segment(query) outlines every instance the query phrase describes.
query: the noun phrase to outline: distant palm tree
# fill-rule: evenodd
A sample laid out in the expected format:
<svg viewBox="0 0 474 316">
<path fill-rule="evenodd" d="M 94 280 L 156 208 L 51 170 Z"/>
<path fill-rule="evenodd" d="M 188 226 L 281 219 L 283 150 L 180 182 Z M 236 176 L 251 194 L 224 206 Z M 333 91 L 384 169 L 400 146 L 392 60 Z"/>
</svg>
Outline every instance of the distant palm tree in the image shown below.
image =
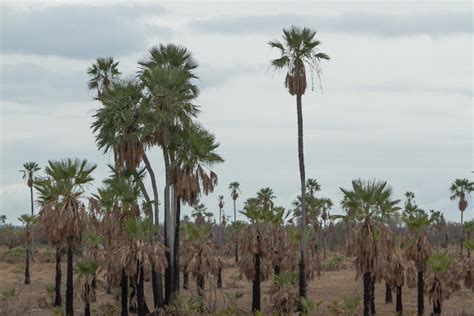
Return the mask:
<svg viewBox="0 0 474 316">
<path fill-rule="evenodd" d="M 99 57 L 96 61 L 92 66 L 88 68 L 88 73 L 91 77 L 88 84 L 89 90 L 97 90 L 97 98 L 100 98 L 103 94 L 114 81 L 118 78 L 121 73 L 119 72 L 118 67 L 119 62 L 115 62 L 112 57 Z"/>
<path fill-rule="evenodd" d="M 36 187 L 43 199 L 50 201 L 42 207 L 39 218 L 40 224 L 43 226 L 47 236 L 56 236 L 65 242 L 67 247 L 67 272 L 66 295 L 66 316 L 71 316 L 74 314 L 73 303 L 73 261 L 74 247 L 86 226 L 85 220 L 86 214 L 85 206 L 80 200 L 84 193 L 84 187 L 91 183 L 94 179 L 91 174 L 95 169 L 97 165 L 90 165 L 87 160 L 73 159 L 70 158 L 57 161 L 49 161 L 45 171 L 46 175 L 51 179 L 52 183 L 42 182 L 37 182 Z M 53 194 L 52 198 L 47 196 Z"/>
<path fill-rule="evenodd" d="M 222 240 L 222 210 L 224 206 L 224 197 L 223 195 L 219 195 L 218 197 L 219 215 L 219 245 L 221 245 L 223 241 Z"/>
<path fill-rule="evenodd" d="M 461 256 L 463 251 L 464 234 L 464 229 L 463 214 L 466 209 L 468 205 L 467 197 L 474 191 L 474 182 L 469 181 L 469 180 L 465 178 L 463 179 L 456 179 L 450 188 L 451 195 L 450 198 L 452 200 L 459 199 L 458 207 L 461 214 L 461 218 L 462 234 L 460 242 L 460 248 Z"/>
<path fill-rule="evenodd" d="M 306 273 L 305 261 L 306 243 L 306 210 L 305 205 L 306 189 L 304 156 L 303 143 L 303 126 L 302 95 L 305 93 L 307 85 L 306 74 L 306 67 L 315 71 L 319 79 L 320 69 L 320 60 L 329 60 L 329 56 L 319 51 L 320 41 L 315 39 L 316 32 L 308 28 L 301 28 L 293 26 L 291 28 L 283 30 L 283 42 L 275 41 L 269 41 L 271 47 L 279 49 L 282 56 L 271 61 L 271 65 L 277 69 L 286 69 L 285 85 L 288 89 L 291 95 L 296 95 L 298 130 L 298 151 L 300 175 L 302 220 L 301 223 L 301 231 L 299 277 L 299 296 L 306 298 L 307 289 L 305 273 Z"/>
<path fill-rule="evenodd" d="M 234 212 L 234 222 L 235 224 L 237 220 L 236 215 L 237 214 L 236 207 L 236 201 L 240 194 L 241 193 L 240 188 L 240 183 L 236 181 L 233 182 L 229 184 L 229 188 L 231 191 L 231 196 L 233 200 Z M 238 253 L 238 243 L 236 243 L 235 246 L 235 262 L 237 263 L 239 258 Z"/>
<path fill-rule="evenodd" d="M 27 162 L 23 164 L 23 170 L 20 170 L 21 173 L 23 173 L 23 179 L 27 179 L 27 185 L 30 189 L 31 213 L 32 217 L 34 214 L 33 192 L 34 177 L 34 173 L 40 170 L 42 170 L 41 169 L 36 162 Z"/>
<path fill-rule="evenodd" d="M 34 215 L 22 214 L 18 219 L 24 226 L 25 224 L 25 234 L 26 252 L 25 263 L 24 284 L 30 284 L 30 257 L 32 241 L 32 231 L 31 233 L 32 227 L 36 222 L 36 218 Z"/>
<path fill-rule="evenodd" d="M 269 208 L 269 209 L 273 208 L 274 204 L 273 199 L 274 201 L 275 197 L 274 193 L 272 189 L 268 187 L 264 188 L 263 188 L 258 192 L 257 193 L 257 198 L 264 208 Z"/>
</svg>

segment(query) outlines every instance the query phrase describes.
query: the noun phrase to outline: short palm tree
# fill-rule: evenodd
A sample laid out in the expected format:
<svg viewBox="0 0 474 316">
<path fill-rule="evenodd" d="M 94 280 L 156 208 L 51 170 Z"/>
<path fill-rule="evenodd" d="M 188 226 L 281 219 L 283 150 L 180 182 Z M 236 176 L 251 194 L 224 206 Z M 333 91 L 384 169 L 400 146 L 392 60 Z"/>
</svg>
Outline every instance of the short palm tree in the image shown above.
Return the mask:
<svg viewBox="0 0 474 316">
<path fill-rule="evenodd" d="M 86 226 L 86 213 L 85 206 L 80 200 L 84 193 L 84 188 L 93 181 L 92 173 L 95 169 L 97 165 L 90 165 L 87 160 L 73 159 L 70 158 L 57 161 L 48 161 L 48 165 L 45 169 L 45 173 L 52 180 L 53 186 L 46 182 L 37 182 L 36 187 L 44 199 L 48 201 L 41 209 L 39 219 L 40 224 L 43 226 L 47 236 L 54 236 L 64 241 L 67 247 L 67 273 L 66 296 L 66 316 L 74 315 L 73 302 L 73 260 L 74 248 L 78 241 Z M 53 198 L 47 198 L 49 194 L 53 194 Z"/>
<path fill-rule="evenodd" d="M 467 180 L 469 179 L 463 178 L 465 179 L 456 179 L 450 188 L 451 195 L 450 198 L 452 200 L 459 199 L 458 207 L 461 214 L 461 218 L 462 232 L 460 243 L 460 248 L 461 256 L 463 249 L 464 234 L 464 229 L 463 214 L 466 209 L 468 205 L 467 199 L 470 193 L 474 191 L 474 182 Z"/>
<path fill-rule="evenodd" d="M 236 181 L 229 183 L 229 188 L 231 191 L 231 196 L 233 201 L 234 215 L 234 224 L 237 220 L 237 214 L 236 205 L 236 201 L 241 193 L 240 188 L 240 183 Z M 238 243 L 236 243 L 235 246 L 235 254 L 234 252 L 235 258 L 235 262 L 237 263 L 239 258 L 238 253 Z"/>
<path fill-rule="evenodd" d="M 96 59 L 96 62 L 89 67 L 87 72 L 91 78 L 88 83 L 89 90 L 97 90 L 97 97 L 100 98 L 112 83 L 119 77 L 120 73 L 118 67 L 119 62 L 115 62 L 112 57 L 101 57 Z"/>
<path fill-rule="evenodd" d="M 92 285 L 94 277 L 96 274 L 99 267 L 99 262 L 92 260 L 82 260 L 78 262 L 77 261 L 75 270 L 77 277 L 76 281 L 78 285 L 81 289 L 81 297 L 85 305 L 84 310 L 84 316 L 91 316 L 91 310 L 90 306 L 91 302 L 95 302 L 96 298 L 95 288 Z"/>
<path fill-rule="evenodd" d="M 30 284 L 30 258 L 32 242 L 32 226 L 35 224 L 36 220 L 36 216 L 32 215 L 24 214 L 17 219 L 24 225 L 25 225 L 25 236 L 26 252 L 25 261 L 24 284 Z"/>
<path fill-rule="evenodd" d="M 306 298 L 305 256 L 306 242 L 306 209 L 305 205 L 306 189 L 304 156 L 303 141 L 303 125 L 302 96 L 306 91 L 307 85 L 306 74 L 306 70 L 315 71 L 319 78 L 321 60 L 329 60 L 329 56 L 319 51 L 320 41 L 315 38 L 317 32 L 307 28 L 301 28 L 293 26 L 291 28 L 283 30 L 283 41 L 270 41 L 269 44 L 272 48 L 277 48 L 282 56 L 271 61 L 271 65 L 277 69 L 285 69 L 287 72 L 285 79 L 285 86 L 289 91 L 292 96 L 296 95 L 297 116 L 298 126 L 298 150 L 301 192 L 302 200 L 301 242 L 300 249 L 299 286 L 300 296 Z"/>
<path fill-rule="evenodd" d="M 240 239 L 240 246 L 242 257 L 238 264 L 240 269 L 247 279 L 252 281 L 252 310 L 254 313 L 261 310 L 261 282 L 269 278 L 271 272 L 270 251 L 270 244 L 268 238 L 268 224 L 272 214 L 269 206 L 265 207 L 260 198 L 250 198 L 245 203 L 244 209 L 241 213 L 249 219 L 250 223 L 244 231 L 243 229 Z"/>
<path fill-rule="evenodd" d="M 387 182 L 379 181 L 370 181 L 354 180 L 352 183 L 352 190 L 340 189 L 344 193 L 345 203 L 346 206 L 354 211 L 352 215 L 353 220 L 358 223 L 356 239 L 352 250 L 356 256 L 355 260 L 357 275 L 363 274 L 363 283 L 364 293 L 363 298 L 364 312 L 364 316 L 369 316 L 375 314 L 373 301 L 374 295 L 374 285 L 376 272 L 380 269 L 379 264 L 379 257 L 385 258 L 386 254 L 380 255 L 381 247 L 380 241 L 386 239 L 381 237 L 387 232 L 383 223 L 381 214 L 383 207 L 387 204 L 395 205 L 398 201 L 392 201 L 392 191 Z M 391 211 L 396 211 L 396 208 L 392 208 Z"/>
<path fill-rule="evenodd" d="M 430 315 L 437 316 L 442 315 L 442 305 L 443 301 L 449 297 L 448 285 L 444 281 L 450 277 L 446 275 L 450 272 L 449 270 L 454 260 L 452 256 L 446 251 L 441 251 L 432 254 L 428 260 L 427 265 L 433 274 L 433 277 L 430 283 L 428 293 L 429 298 L 432 303 L 433 307 L 433 313 Z"/>
<path fill-rule="evenodd" d="M 408 228 L 409 234 L 405 244 L 405 249 L 407 258 L 415 263 L 417 278 L 417 311 L 420 316 L 424 314 L 424 295 L 425 279 L 426 263 L 432 253 L 432 248 L 428 240 L 427 235 L 428 231 L 432 228 L 432 224 L 436 221 L 436 217 L 430 216 L 423 210 L 419 208 L 416 204 L 412 204 L 414 200 L 410 200 L 405 203 L 405 208 L 402 216 Z"/>
</svg>

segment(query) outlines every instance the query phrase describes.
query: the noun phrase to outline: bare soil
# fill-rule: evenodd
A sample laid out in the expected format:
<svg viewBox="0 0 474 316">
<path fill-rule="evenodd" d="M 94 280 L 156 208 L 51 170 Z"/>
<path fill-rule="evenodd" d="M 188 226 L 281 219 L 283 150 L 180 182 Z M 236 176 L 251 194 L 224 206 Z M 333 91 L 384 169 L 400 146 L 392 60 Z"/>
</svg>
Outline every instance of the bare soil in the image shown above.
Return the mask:
<svg viewBox="0 0 474 316">
<path fill-rule="evenodd" d="M 23 283 L 23 264 L 0 262 L 0 293 L 15 287 L 18 295 L 11 303 L 16 311 L 16 315 L 52 315 L 51 299 L 47 293 L 46 286 L 54 284 L 55 263 L 31 263 L 31 284 L 26 286 Z M 316 278 L 309 283 L 308 297 L 315 302 L 324 301 L 313 315 L 329 315 L 328 306 L 334 300 L 340 300 L 346 296 L 357 296 L 362 297 L 362 280 L 355 280 L 355 273 L 347 260 L 339 271 L 324 272 L 320 278 Z M 239 272 L 231 263 L 232 259 L 228 258 L 229 266 L 223 272 L 223 288 L 216 291 L 213 301 L 216 305 L 216 310 L 222 309 L 229 301 L 223 292 L 230 294 L 237 292 L 243 293 L 243 297 L 238 301 L 238 305 L 241 310 L 238 315 L 250 315 L 251 301 L 251 283 L 244 278 L 238 279 Z M 474 315 L 474 293 L 464 288 L 454 294 L 443 305 L 443 315 Z M 389 304 L 384 304 L 385 294 L 385 284 L 376 284 L 376 311 L 378 315 L 395 315 L 395 303 Z M 102 315 L 99 311 L 100 306 L 107 303 L 116 306 L 115 316 L 119 311 L 119 302 L 111 295 L 105 294 L 105 289 L 99 289 L 96 302 L 92 304 L 93 315 Z M 404 315 L 416 315 L 416 289 L 410 289 L 403 287 L 403 293 Z M 265 313 L 271 313 L 271 307 L 267 293 L 271 282 L 267 281 L 262 284 L 262 304 L 265 308 Z M 74 306 L 78 316 L 83 314 L 83 302 L 78 294 L 75 298 Z M 195 286 L 191 277 L 190 280 L 191 289 L 187 290 L 180 289 L 184 296 L 196 295 Z M 152 307 L 151 286 L 148 281 L 146 285 L 147 304 Z M 429 300 L 425 299 L 426 316 L 430 314 L 431 306 Z M 66 265 L 63 265 L 63 282 L 65 282 Z M 4 305 L 3 305 L 0 315 L 7 313 Z M 8 312 L 8 316 L 14 316 L 14 313 Z M 7 304 L 3 298 L 1 304 Z M 395 292 L 392 298 L 395 302 Z M 65 283 L 62 290 L 65 291 Z M 65 299 L 63 295 L 63 304 Z"/>
</svg>

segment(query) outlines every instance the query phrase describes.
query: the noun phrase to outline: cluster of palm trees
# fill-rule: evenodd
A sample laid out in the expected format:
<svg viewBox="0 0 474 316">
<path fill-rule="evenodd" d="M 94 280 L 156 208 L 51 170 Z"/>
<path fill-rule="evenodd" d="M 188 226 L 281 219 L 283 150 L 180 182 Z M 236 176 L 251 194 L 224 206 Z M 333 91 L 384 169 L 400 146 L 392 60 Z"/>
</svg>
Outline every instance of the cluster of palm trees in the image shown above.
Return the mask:
<svg viewBox="0 0 474 316">
<path fill-rule="evenodd" d="M 189 275 L 196 283 L 200 312 L 204 309 L 204 301 L 211 302 L 212 290 L 207 298 L 205 291 L 215 284 L 221 288 L 226 224 L 224 196 L 218 196 L 219 224 L 212 223 L 212 215 L 199 198 L 213 192 L 218 182 L 218 176 L 212 169 L 224 160 L 218 153 L 219 144 L 214 135 L 199 122 L 198 90 L 198 64 L 187 48 L 173 44 L 161 44 L 151 48 L 139 63 L 134 77 L 123 78 L 118 63 L 112 57 L 98 58 L 88 70 L 90 87 L 101 106 L 93 115 L 92 129 L 98 149 L 113 157 L 109 176 L 93 196 L 86 199 L 85 191 L 94 179 L 92 174 L 96 166 L 85 160 L 69 158 L 49 161 L 42 176 L 35 174 L 41 169 L 34 161 L 24 164 L 23 175 L 30 189 L 31 215 L 22 215 L 27 239 L 25 283 L 30 283 L 29 261 L 34 247 L 31 227 L 37 222 L 41 232 L 56 250 L 55 306 L 62 306 L 61 285 L 61 262 L 64 250 L 67 258 L 66 283 L 66 316 L 74 315 L 74 266 L 85 305 L 85 315 L 91 315 L 90 305 L 103 280 L 108 293 L 114 287 L 121 287 L 121 315 L 128 315 L 130 308 L 140 315 L 165 309 L 170 312 L 179 302 L 181 271 L 184 288 L 189 288 Z M 461 259 L 455 264 L 441 256 L 433 257 L 425 234 L 443 220 L 438 211 L 429 215 L 414 204 L 414 195 L 408 194 L 403 216 L 410 233 L 408 239 L 401 241 L 396 239 L 386 222 L 400 210 L 386 182 L 354 180 L 351 189 L 341 189 L 345 197 L 341 203 L 346 212 L 344 216 L 331 215 L 332 200 L 317 196 L 320 186 L 315 179 L 306 179 L 304 158 L 302 98 L 307 88 L 307 71 L 316 76 L 315 81 L 320 84 L 320 62 L 330 57 L 320 51 L 316 32 L 307 28 L 292 27 L 283 31 L 283 41 L 270 41 L 268 45 L 279 50 L 280 56 L 270 62 L 273 67 L 286 70 L 285 86 L 296 99 L 298 130 L 298 151 L 301 192 L 290 211 L 274 205 L 275 196 L 271 188 L 263 188 L 252 198 L 247 199 L 241 212 L 249 221 L 247 225 L 237 220 L 237 199 L 242 195 L 239 182 L 231 182 L 228 188 L 233 201 L 232 250 L 235 262 L 244 276 L 252 282 L 252 311 L 261 311 L 261 282 L 273 276 L 274 281 L 272 301 L 280 313 L 307 312 L 307 282 L 321 272 L 320 245 L 326 258 L 328 223 L 340 218 L 346 223 L 351 255 L 355 256 L 357 275 L 363 278 L 364 300 L 364 315 L 374 315 L 374 284 L 382 280 L 386 281 L 387 301 L 391 301 L 391 290 L 395 287 L 397 295 L 396 312 L 402 313 L 402 288 L 414 262 L 418 276 L 419 299 L 418 310 L 423 314 L 424 274 L 428 265 L 433 271 L 431 298 L 439 311 L 445 295 L 435 295 L 443 289 L 455 290 L 456 279 L 447 280 L 446 271 L 456 266 L 458 278 L 466 277 L 472 266 L 469 254 L 463 257 L 464 233 L 461 242 Z M 462 223 L 468 195 L 474 190 L 474 183 L 465 179 L 456 181 L 451 188 L 452 199 L 458 198 Z M 161 151 L 165 174 L 163 195 L 159 196 L 157 177 L 148 153 L 155 150 Z M 151 280 L 154 306 L 149 307 L 145 299 L 144 282 Z M 181 208 L 183 204 L 192 206 L 194 223 L 186 216 L 182 219 Z M 33 188 L 38 192 L 39 213 L 34 215 Z M 164 222 L 160 224 L 160 201 L 162 201 Z M 148 192 L 145 181 L 150 181 L 152 192 Z M 74 265 L 74 256 L 83 253 Z"/>
</svg>

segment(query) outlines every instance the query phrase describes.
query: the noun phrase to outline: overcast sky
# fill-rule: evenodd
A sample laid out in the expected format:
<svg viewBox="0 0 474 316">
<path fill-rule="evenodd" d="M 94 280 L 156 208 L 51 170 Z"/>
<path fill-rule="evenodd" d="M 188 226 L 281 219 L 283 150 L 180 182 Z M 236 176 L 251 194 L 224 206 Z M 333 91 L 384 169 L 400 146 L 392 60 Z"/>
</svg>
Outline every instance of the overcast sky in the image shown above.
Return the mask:
<svg viewBox="0 0 474 316">
<path fill-rule="evenodd" d="M 323 91 L 309 89 L 303 98 L 306 175 L 317 179 L 323 187 L 320 196 L 330 197 L 335 203 L 334 213 L 340 213 L 341 187 L 348 187 L 354 178 L 387 180 L 394 190 L 395 197 L 403 199 L 405 191 L 415 191 L 417 203 L 424 209 L 442 210 L 448 220 L 460 220 L 457 204 L 449 200 L 449 187 L 455 178 L 471 177 L 473 158 L 472 144 L 473 36 L 472 3 L 386 2 L 297 3 L 269 2 L 209 3 L 205 2 L 120 5 L 116 2 L 99 5 L 73 3 L 67 5 L 66 4 L 1 3 L 1 85 L 1 136 L 0 211 L 13 223 L 20 214 L 29 212 L 29 191 L 19 172 L 24 162 L 33 160 L 44 166 L 49 158 L 80 157 L 98 164 L 95 184 L 89 189 L 92 193 L 108 173 L 106 165 L 112 160 L 97 150 L 90 128 L 94 111 L 100 107 L 87 89 L 87 68 L 98 56 L 112 56 L 120 62 L 119 68 L 125 76 L 133 75 L 137 68 L 137 62 L 153 44 L 173 42 L 188 47 L 198 60 L 201 92 L 198 103 L 202 108 L 201 122 L 217 136 L 225 163 L 216 168 L 220 184 L 213 194 L 203 200 L 211 211 L 217 214 L 217 196 L 223 194 L 226 199 L 225 213 L 231 215 L 232 203 L 227 185 L 232 181 L 239 181 L 243 192 L 237 206 L 262 187 L 272 186 L 280 206 L 290 207 L 299 190 L 295 101 L 283 87 L 284 74 L 269 70 L 269 61 L 278 55 L 266 43 L 280 37 L 282 28 L 295 24 L 317 29 L 322 51 L 331 56 L 331 60 L 323 63 Z M 164 181 L 161 157 L 156 148 L 150 154 L 158 178 L 161 194 Z M 465 219 L 473 218 L 473 208 L 466 209 Z"/>
</svg>

